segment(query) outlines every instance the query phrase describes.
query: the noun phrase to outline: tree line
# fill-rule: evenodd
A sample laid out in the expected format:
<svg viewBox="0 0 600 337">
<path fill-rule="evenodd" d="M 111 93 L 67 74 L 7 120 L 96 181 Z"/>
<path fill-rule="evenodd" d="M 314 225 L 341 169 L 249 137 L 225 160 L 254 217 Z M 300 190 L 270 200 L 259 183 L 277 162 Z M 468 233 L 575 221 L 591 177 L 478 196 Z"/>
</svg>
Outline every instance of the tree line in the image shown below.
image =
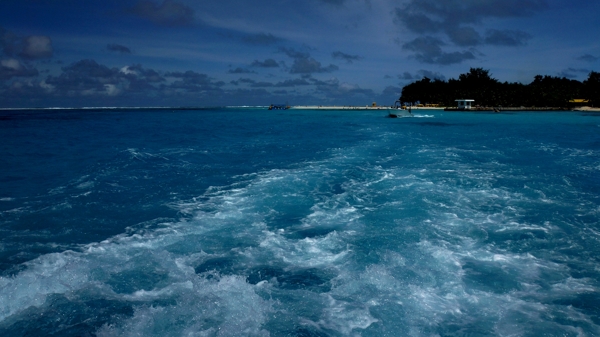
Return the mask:
<svg viewBox="0 0 600 337">
<path fill-rule="evenodd" d="M 585 105 L 600 106 L 600 73 L 591 71 L 587 79 L 582 82 L 562 77 L 536 75 L 530 84 L 501 82 L 491 77 L 488 70 L 481 68 L 471 68 L 469 72 L 459 75 L 458 79 L 451 79 L 447 81 L 436 79 L 432 80 L 426 77 L 403 87 L 399 101 L 403 104 L 438 104 L 442 106 L 456 106 L 455 99 L 475 99 L 474 105 L 494 107 L 565 107 L 569 106 L 569 101 L 575 99 L 584 99 L 590 101 Z"/>
</svg>

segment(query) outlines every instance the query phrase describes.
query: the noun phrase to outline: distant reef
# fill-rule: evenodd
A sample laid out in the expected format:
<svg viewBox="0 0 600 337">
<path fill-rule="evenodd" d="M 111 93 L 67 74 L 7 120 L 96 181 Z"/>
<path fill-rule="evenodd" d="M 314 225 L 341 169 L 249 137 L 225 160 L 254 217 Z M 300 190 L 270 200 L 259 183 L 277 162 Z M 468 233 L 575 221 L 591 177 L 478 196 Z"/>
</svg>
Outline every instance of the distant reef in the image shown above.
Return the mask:
<svg viewBox="0 0 600 337">
<path fill-rule="evenodd" d="M 572 108 L 579 106 L 600 107 L 600 73 L 591 70 L 587 79 L 582 82 L 561 77 L 536 75 L 530 84 L 501 82 L 491 77 L 489 71 L 482 68 L 471 68 L 468 73 L 459 75 L 458 79 L 451 79 L 447 81 L 436 79 L 432 80 L 426 77 L 403 87 L 399 101 L 403 104 L 432 104 L 450 107 L 456 106 L 455 99 L 474 99 L 474 106 L 485 107 L 549 107 Z"/>
</svg>

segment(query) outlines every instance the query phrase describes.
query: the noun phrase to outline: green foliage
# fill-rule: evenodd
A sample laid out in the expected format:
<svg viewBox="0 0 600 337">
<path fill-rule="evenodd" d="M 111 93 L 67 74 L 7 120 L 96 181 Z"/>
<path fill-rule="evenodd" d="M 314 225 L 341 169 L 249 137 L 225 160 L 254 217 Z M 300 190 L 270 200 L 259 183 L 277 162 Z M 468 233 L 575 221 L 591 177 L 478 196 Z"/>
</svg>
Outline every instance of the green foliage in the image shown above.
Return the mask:
<svg viewBox="0 0 600 337">
<path fill-rule="evenodd" d="M 584 93 L 584 97 L 589 100 L 595 106 L 600 106 L 600 73 L 592 71 L 589 75 L 587 80 L 583 82 L 584 90 L 583 88 Z"/>
<path fill-rule="evenodd" d="M 596 104 L 600 104 L 600 73 L 592 71 L 587 80 L 582 83 L 578 81 L 565 78 L 537 75 L 530 84 L 501 82 L 491 77 L 489 71 L 482 68 L 471 68 L 468 73 L 459 75 L 458 79 L 451 79 L 446 82 L 438 79 L 434 80 L 425 77 L 404 87 L 401 94 L 400 101 L 410 103 L 424 103 L 441 104 L 447 106 L 455 106 L 455 99 L 474 99 L 476 105 L 485 106 L 510 106 L 567 107 L 570 99 L 585 98 Z"/>
</svg>

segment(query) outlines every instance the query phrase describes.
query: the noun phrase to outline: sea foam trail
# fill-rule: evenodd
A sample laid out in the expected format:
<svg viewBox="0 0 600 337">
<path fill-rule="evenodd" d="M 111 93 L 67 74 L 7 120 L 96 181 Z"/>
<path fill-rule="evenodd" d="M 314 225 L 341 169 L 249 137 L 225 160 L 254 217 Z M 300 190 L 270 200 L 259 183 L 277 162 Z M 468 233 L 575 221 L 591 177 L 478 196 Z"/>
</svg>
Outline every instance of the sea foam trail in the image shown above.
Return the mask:
<svg viewBox="0 0 600 337">
<path fill-rule="evenodd" d="M 72 251 L 45 255 L 28 263 L 27 268 L 13 277 L 0 278 L 0 325 L 5 331 L 32 330 L 28 322 L 73 335 L 90 329 L 99 335 L 149 335 L 176 336 L 194 334 L 211 336 L 322 335 L 342 336 L 353 335 L 481 335 L 524 336 L 548 333 L 600 335 L 595 309 L 588 307 L 597 298 L 598 288 L 594 262 L 583 249 L 598 243 L 598 236 L 589 235 L 597 224 L 598 209 L 575 182 L 556 178 L 550 173 L 532 179 L 527 167 L 511 163 L 511 153 L 502 149 L 453 146 L 415 139 L 427 136 L 389 132 L 353 147 L 335 149 L 329 158 L 241 176 L 236 184 L 209 188 L 204 195 L 171 205 L 187 216 L 181 221 L 163 223 L 157 228 L 119 236 Z M 574 208 L 586 219 L 564 211 Z M 104 309 L 91 313 L 99 301 Z"/>
<path fill-rule="evenodd" d="M 99 332 L 105 334 L 154 331 L 162 325 L 169 326 L 174 322 L 159 322 L 166 316 L 179 321 L 184 312 L 199 314 L 198 322 L 192 320 L 184 330 L 178 330 L 176 334 L 188 331 L 229 331 L 228 336 L 242 330 L 246 335 L 260 335 L 267 315 L 271 309 L 271 301 L 258 296 L 273 277 L 263 280 L 265 271 L 277 277 L 283 289 L 299 290 L 308 284 L 304 277 L 312 275 L 317 281 L 322 275 L 314 269 L 324 266 L 332 267 L 348 254 L 348 249 L 335 232 L 322 236 L 288 239 L 283 235 L 291 224 L 281 221 L 280 216 L 290 216 L 288 206 L 306 203 L 304 211 L 291 226 L 306 231 L 315 226 L 315 221 L 322 225 L 333 222 L 332 227 L 341 226 L 357 217 L 352 209 L 340 209 L 329 215 L 317 205 L 313 211 L 314 201 L 302 194 L 318 187 L 314 178 L 323 172 L 310 166 L 303 170 L 288 171 L 276 170 L 259 175 L 242 187 L 235 186 L 216 190 L 201 197 L 203 201 L 180 204 L 182 211 L 195 213 L 193 220 L 176 223 L 165 223 L 161 229 L 129 236 L 121 235 L 99 243 L 86 246 L 82 252 L 68 252 L 46 255 L 28 263 L 28 268 L 14 277 L 1 279 L 1 300 L 8 305 L 1 307 L 0 319 L 10 324 L 32 310 L 45 312 L 57 296 L 73 302 L 88 302 L 100 298 L 134 308 L 133 317 L 120 324 L 104 326 Z M 177 301 L 177 308 L 151 309 L 162 301 Z M 278 228 L 268 229 L 275 220 Z M 282 194 L 268 197 L 275 190 Z M 124 308 L 122 315 L 133 314 Z M 256 198 L 257 194 L 265 196 L 265 200 Z M 249 275 L 253 278 L 249 284 L 246 279 Z M 339 301 L 329 301 L 340 307 Z M 338 314 L 329 320 L 339 320 Z M 375 321 L 371 317 L 364 322 Z"/>
</svg>

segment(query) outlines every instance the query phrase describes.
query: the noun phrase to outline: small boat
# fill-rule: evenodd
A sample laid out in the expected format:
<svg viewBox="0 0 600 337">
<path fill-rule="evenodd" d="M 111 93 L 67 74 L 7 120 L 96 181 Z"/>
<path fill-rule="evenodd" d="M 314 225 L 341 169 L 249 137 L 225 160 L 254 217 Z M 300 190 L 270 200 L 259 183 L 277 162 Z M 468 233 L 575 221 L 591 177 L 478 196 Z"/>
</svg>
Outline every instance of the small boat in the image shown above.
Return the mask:
<svg viewBox="0 0 600 337">
<path fill-rule="evenodd" d="M 411 111 L 411 107 L 410 106 L 407 108 L 395 107 L 390 109 L 388 115 L 389 118 L 399 118 L 410 117 L 414 117 L 414 116 Z"/>
</svg>

